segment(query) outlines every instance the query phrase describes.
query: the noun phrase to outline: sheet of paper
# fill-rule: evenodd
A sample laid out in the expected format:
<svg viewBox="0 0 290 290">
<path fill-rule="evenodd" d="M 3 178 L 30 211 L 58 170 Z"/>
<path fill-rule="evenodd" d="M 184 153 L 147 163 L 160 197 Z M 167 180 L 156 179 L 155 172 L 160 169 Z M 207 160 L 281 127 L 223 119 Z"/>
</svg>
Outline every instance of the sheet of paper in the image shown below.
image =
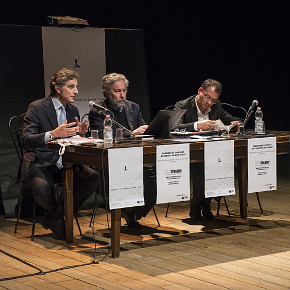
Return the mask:
<svg viewBox="0 0 290 290">
<path fill-rule="evenodd" d="M 143 147 L 130 147 L 132 148 L 109 149 L 108 152 L 109 176 L 109 201 L 110 209 L 124 208 L 136 206 L 143 206 L 144 204 L 143 173 Z"/>
<path fill-rule="evenodd" d="M 235 195 L 234 178 L 234 140 L 227 140 L 225 141 L 220 141 L 205 143 L 204 146 L 204 154 L 205 176 L 205 197 L 213 197 L 229 195 Z"/>
<path fill-rule="evenodd" d="M 254 138 L 248 140 L 248 192 L 256 192 L 273 190 L 277 190 L 277 181 L 276 158 L 276 137 L 267 137 L 263 138 Z"/>
<path fill-rule="evenodd" d="M 173 145 L 162 145 L 156 147 L 156 166 L 157 194 L 157 204 L 162 203 L 174 202 L 181 201 L 185 201 L 190 199 L 190 154 L 189 144 L 175 144 Z"/>
</svg>

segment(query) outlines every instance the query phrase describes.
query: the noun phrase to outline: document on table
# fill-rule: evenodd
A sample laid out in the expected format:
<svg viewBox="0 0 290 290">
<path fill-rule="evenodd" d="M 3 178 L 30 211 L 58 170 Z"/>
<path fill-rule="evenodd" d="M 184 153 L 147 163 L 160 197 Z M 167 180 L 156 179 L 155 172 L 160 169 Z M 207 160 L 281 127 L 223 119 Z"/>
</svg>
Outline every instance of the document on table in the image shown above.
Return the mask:
<svg viewBox="0 0 290 290">
<path fill-rule="evenodd" d="M 190 200 L 190 155 L 189 144 L 175 144 L 173 145 L 161 145 L 156 147 L 156 169 L 157 191 L 157 204 L 163 203 L 182 201 Z"/>
<path fill-rule="evenodd" d="M 276 158 L 276 137 L 267 137 L 263 138 L 254 138 L 248 140 L 248 192 L 256 192 L 273 190 L 277 190 L 277 181 Z"/>
<path fill-rule="evenodd" d="M 108 149 L 108 153 L 109 175 L 109 201 L 110 209 L 124 208 L 138 206 L 143 206 L 144 204 L 143 173 L 143 147 L 133 147 L 129 148 Z"/>
<path fill-rule="evenodd" d="M 218 141 L 214 142 L 204 143 L 204 154 L 205 176 L 205 198 L 212 197 L 231 195 L 235 195 L 234 178 L 234 140 L 227 140 L 225 141 Z"/>
</svg>

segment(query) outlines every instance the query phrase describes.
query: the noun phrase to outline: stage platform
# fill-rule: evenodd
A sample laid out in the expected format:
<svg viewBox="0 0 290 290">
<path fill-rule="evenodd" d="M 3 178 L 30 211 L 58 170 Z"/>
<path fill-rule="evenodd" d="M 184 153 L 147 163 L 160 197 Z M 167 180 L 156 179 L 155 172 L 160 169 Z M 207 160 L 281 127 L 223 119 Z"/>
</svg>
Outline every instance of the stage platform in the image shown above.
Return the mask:
<svg viewBox="0 0 290 290">
<path fill-rule="evenodd" d="M 238 195 L 226 197 L 231 217 L 228 216 L 223 200 L 221 204 L 220 214 L 212 221 L 203 220 L 194 224 L 189 218 L 189 202 L 170 204 L 168 217 L 165 217 L 167 204 L 154 206 L 161 226 L 159 228 L 152 210 L 141 222 L 143 229 L 129 229 L 123 219 L 121 230 L 121 253 L 118 259 L 111 258 L 110 247 L 110 232 L 108 228 L 110 217 L 102 208 L 98 210 L 94 225 L 95 235 L 89 226 L 92 210 L 81 210 L 79 220 L 83 234 L 81 238 L 75 224 L 74 226 L 74 243 L 70 245 L 54 239 L 50 231 L 45 229 L 38 223 L 36 227 L 34 243 L 30 240 L 31 230 L 31 220 L 25 219 L 21 220 L 17 234 L 14 234 L 15 219 L 7 219 L 0 215 L 0 289 L 119 289 L 267 289 L 290 289 L 290 181 L 287 174 L 278 178 L 278 190 L 259 193 L 264 214 L 261 214 L 255 194 L 248 194 L 248 219 L 239 218 L 239 208 Z M 212 201 L 212 211 L 216 214 L 217 202 Z M 95 251 L 94 237 L 96 242 L 96 256 Z M 91 263 L 94 259 L 98 263 Z"/>
</svg>

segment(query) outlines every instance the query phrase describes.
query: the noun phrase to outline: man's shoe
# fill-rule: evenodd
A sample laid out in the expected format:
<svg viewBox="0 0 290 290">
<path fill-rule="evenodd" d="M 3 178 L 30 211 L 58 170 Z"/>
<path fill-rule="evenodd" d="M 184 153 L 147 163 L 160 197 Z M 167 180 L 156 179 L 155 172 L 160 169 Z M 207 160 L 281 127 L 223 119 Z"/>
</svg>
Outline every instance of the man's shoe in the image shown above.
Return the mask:
<svg viewBox="0 0 290 290">
<path fill-rule="evenodd" d="M 135 216 L 129 216 L 126 211 L 122 210 L 121 211 L 121 217 L 123 217 L 126 221 L 129 228 L 142 228 L 142 226 L 137 220 L 136 222 Z"/>
<path fill-rule="evenodd" d="M 213 220 L 214 218 L 214 216 L 211 211 L 203 211 L 203 213 L 202 213 L 204 218 L 208 219 L 209 220 Z"/>
<path fill-rule="evenodd" d="M 189 215 L 193 222 L 198 221 L 202 220 L 201 219 L 201 210 L 197 211 L 190 210 L 190 211 Z"/>
<path fill-rule="evenodd" d="M 211 198 L 205 198 L 201 203 L 202 210 L 202 214 L 205 219 L 212 220 L 214 219 L 214 216 L 211 211 Z"/>
<path fill-rule="evenodd" d="M 137 221 L 131 221 L 128 223 L 127 224 L 129 228 L 141 229 L 142 227 L 142 225 Z"/>
<path fill-rule="evenodd" d="M 50 219 L 49 220 L 48 216 L 44 216 L 44 217 L 41 222 L 41 224 L 45 229 L 49 229 Z"/>
<path fill-rule="evenodd" d="M 47 218 L 43 218 L 41 225 L 46 229 L 50 229 L 54 235 L 56 239 L 63 240 L 65 239 L 65 223 L 63 218 L 57 218 L 55 215 L 50 222 Z"/>
</svg>

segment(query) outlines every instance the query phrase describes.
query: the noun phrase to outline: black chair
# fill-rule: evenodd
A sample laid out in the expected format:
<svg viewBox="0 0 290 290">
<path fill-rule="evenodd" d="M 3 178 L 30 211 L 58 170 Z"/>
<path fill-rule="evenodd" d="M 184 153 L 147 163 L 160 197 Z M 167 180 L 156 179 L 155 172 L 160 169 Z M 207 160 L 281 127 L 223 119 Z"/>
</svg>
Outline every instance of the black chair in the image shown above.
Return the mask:
<svg viewBox="0 0 290 290">
<path fill-rule="evenodd" d="M 21 139 L 23 124 L 23 119 L 25 115 L 25 113 L 22 114 L 17 116 L 13 116 L 9 121 L 8 124 L 8 128 L 15 148 L 19 159 L 20 164 L 17 176 L 17 183 L 20 183 L 20 179 L 21 175 L 20 168 L 23 158 L 23 150 L 21 144 Z M 20 194 L 18 204 L 18 208 L 17 221 L 16 221 L 14 233 L 17 233 L 17 229 L 21 213 L 21 208 L 23 197 L 23 189 L 25 186 L 25 184 L 21 182 L 20 189 Z M 35 224 L 36 210 L 36 202 L 34 198 L 35 197 L 32 198 L 33 202 L 33 211 L 32 216 L 33 214 L 32 231 L 31 240 L 34 241 Z M 55 184 L 55 189 L 57 198 L 59 195 L 59 189 L 60 185 L 59 184 Z M 81 236 L 83 235 L 82 234 L 77 218 L 76 214 L 75 216 L 76 222 Z M 34 195 L 31 192 L 32 196 Z"/>
</svg>

